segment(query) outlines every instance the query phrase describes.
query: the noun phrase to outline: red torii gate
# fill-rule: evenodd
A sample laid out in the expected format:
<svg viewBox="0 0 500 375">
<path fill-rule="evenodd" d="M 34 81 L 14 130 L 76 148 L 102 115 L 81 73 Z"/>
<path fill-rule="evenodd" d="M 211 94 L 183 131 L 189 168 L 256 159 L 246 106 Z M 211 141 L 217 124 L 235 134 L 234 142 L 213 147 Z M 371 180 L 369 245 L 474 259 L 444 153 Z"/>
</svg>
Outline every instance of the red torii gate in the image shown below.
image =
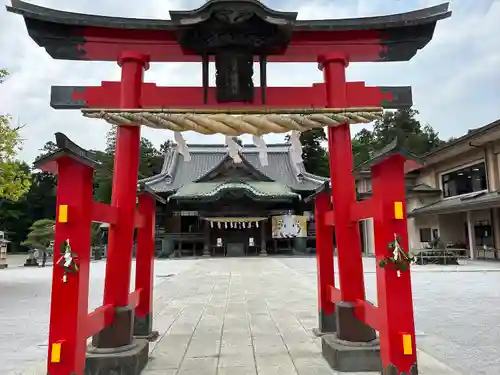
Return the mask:
<svg viewBox="0 0 500 375">
<path fill-rule="evenodd" d="M 50 324 L 48 374 L 83 374 L 87 348 L 86 339 L 100 333 L 95 338 L 101 342 L 95 343 L 98 347 L 116 347 L 117 339 L 131 346 L 132 335 L 145 339 L 154 339 L 157 333 L 152 330 L 152 306 L 155 218 L 157 201 L 165 205 L 165 200 L 152 192 L 143 184 L 139 186 L 137 197 L 137 210 L 134 209 L 133 224 L 137 231 L 135 290 L 129 294 L 129 281 L 126 290 L 126 312 L 131 317 L 127 324 L 133 324 L 133 329 L 119 331 L 123 334 L 119 338 L 114 331 L 107 335 L 101 333 L 116 322 L 117 310 L 124 308 L 105 300 L 100 308 L 88 314 L 90 250 L 90 227 L 92 222 L 107 223 L 112 226 L 119 223 L 119 212 L 114 206 L 92 201 L 93 171 L 99 164 L 90 153 L 78 146 L 61 133 L 56 133 L 57 150 L 35 162 L 35 167 L 46 172 L 57 174 L 58 180 L 54 256 L 55 263 L 64 261 L 58 251 L 70 238 L 71 252 L 78 255 L 74 261 L 78 268 L 77 278 L 66 274 L 66 269 L 55 265 L 53 269 Z M 148 351 L 136 346 L 130 348 L 141 355 L 143 364 L 147 362 Z M 92 366 L 94 361 L 87 361 L 87 367 Z"/>
<path fill-rule="evenodd" d="M 345 70 L 350 62 L 385 61 L 407 61 L 431 40 L 437 21 L 450 15 L 447 4 L 399 15 L 347 20 L 296 21 L 297 13 L 273 11 L 256 0 L 211 0 L 197 10 L 170 12 L 171 21 L 125 19 L 77 14 L 38 7 L 19 0 L 12 0 L 12 6 L 7 9 L 24 17 L 30 36 L 54 58 L 72 60 L 117 61 L 122 70 L 121 82 L 103 82 L 100 87 L 52 87 L 51 106 L 60 109 L 117 109 L 137 111 L 149 108 L 178 108 L 186 112 L 219 109 L 250 111 L 286 112 L 299 108 L 319 108 L 334 111 L 363 107 L 401 108 L 411 105 L 411 90 L 407 87 L 367 87 L 361 82 L 346 83 Z M 149 203 L 139 204 L 140 215 L 136 210 L 136 190 L 139 156 L 140 126 L 118 125 L 111 206 L 91 202 L 91 173 L 93 164 L 77 145 L 62 147 L 62 151 L 47 162 L 56 160 L 59 175 L 56 235 L 56 249 L 70 239 L 72 248 L 79 257 L 80 271 L 61 285 L 62 269 L 54 267 L 48 371 L 51 375 L 84 374 L 95 374 L 113 370 L 140 373 L 147 359 L 147 343 L 134 340 L 132 326 L 135 312 L 144 324 L 139 336 L 151 334 L 152 255 L 154 196 L 148 191 Z M 357 203 L 352 175 L 352 156 L 349 123 L 328 128 L 331 177 L 342 289 L 333 288 L 332 254 L 329 243 L 333 215 L 323 194 L 317 198 L 318 254 L 328 254 L 330 260 L 319 264 L 320 290 L 320 329 L 356 342 L 369 341 L 375 337 L 372 327 L 381 331 L 382 370 L 385 374 L 416 373 L 416 361 L 413 319 L 410 313 L 397 327 L 387 322 L 395 313 L 394 292 L 405 293 L 403 309 L 412 312 L 409 272 L 404 272 L 395 287 L 396 270 L 378 271 L 379 284 L 386 289 L 376 311 L 365 300 L 360 243 L 356 220 L 374 214 L 376 230 L 384 234 L 377 237 L 378 257 L 382 256 L 392 233 L 398 233 L 405 240 L 404 190 L 400 185 L 402 158 L 395 156 L 373 168 L 375 200 Z M 223 65 L 236 56 L 219 55 L 197 39 L 199 28 L 210 27 L 210 22 L 223 22 L 226 33 L 240 34 L 234 23 L 246 23 L 243 30 L 264 33 L 257 38 L 238 39 L 251 44 L 262 38 L 270 40 L 267 50 L 252 44 L 250 59 L 261 62 L 261 88 L 239 87 L 249 100 L 217 100 L 224 86 L 208 87 L 208 62 L 215 60 Z M 87 317 L 89 227 L 92 220 L 110 222 L 109 242 L 103 306 Z M 203 62 L 203 87 L 170 88 L 142 82 L 150 62 Z M 324 83 L 303 88 L 267 87 L 265 65 L 269 62 L 318 62 L 324 73 Z M 129 294 L 134 227 L 144 230 L 143 253 L 138 253 L 138 266 L 145 267 L 135 293 Z M 358 356 L 359 368 L 380 369 L 380 362 L 365 350 L 365 358 Z M 346 352 L 345 348 L 332 348 L 325 335 L 325 357 L 332 349 L 340 359 Z M 88 353 L 85 365 L 85 340 L 94 334 L 93 347 Z M 240 67 L 238 79 L 248 80 L 249 71 Z M 343 301 L 337 305 L 337 326 L 333 323 L 334 306 L 331 301 Z M 248 52 L 243 49 L 237 59 L 248 59 Z M 342 361 L 330 361 L 333 367 L 342 367 Z M 77 292 L 70 299 L 65 295 L 68 291 Z M 61 261 L 61 255 L 55 254 L 55 264 Z M 393 195 L 381 194 L 380 190 L 391 191 Z M 38 166 L 50 171 L 47 163 Z M 219 74 L 230 74 L 220 69 Z"/>
<path fill-rule="evenodd" d="M 417 157 L 406 152 L 397 138 L 367 162 L 358 166 L 357 170 L 371 169 L 372 178 L 372 197 L 358 202 L 356 194 L 346 197 L 340 183 L 352 186 L 355 178 L 349 167 L 343 167 L 345 159 L 338 159 L 338 154 L 330 155 L 340 172 L 305 201 L 315 200 L 315 208 L 318 277 L 319 335 L 324 335 L 323 355 L 333 367 L 342 371 L 371 371 L 378 363 L 377 355 L 379 348 L 383 365 L 384 374 L 398 374 L 398 370 L 405 374 L 417 374 L 416 349 L 410 272 L 378 266 L 379 262 L 391 256 L 393 251 L 389 246 L 397 237 L 402 249 L 408 249 L 405 191 L 405 164 L 408 159 L 421 163 Z M 377 262 L 377 306 L 367 301 L 365 296 L 359 220 L 374 218 L 375 253 Z M 340 287 L 336 287 L 334 275 L 334 244 L 332 240 L 334 230 L 336 237 Z M 365 363 L 361 365 L 352 354 L 360 354 L 360 347 L 365 348 Z M 339 341 L 356 342 L 355 346 L 339 345 Z M 380 347 L 376 339 L 375 329 L 380 332 Z M 326 335 L 334 331 L 336 335 Z M 345 351 L 348 355 L 338 355 Z"/>
</svg>

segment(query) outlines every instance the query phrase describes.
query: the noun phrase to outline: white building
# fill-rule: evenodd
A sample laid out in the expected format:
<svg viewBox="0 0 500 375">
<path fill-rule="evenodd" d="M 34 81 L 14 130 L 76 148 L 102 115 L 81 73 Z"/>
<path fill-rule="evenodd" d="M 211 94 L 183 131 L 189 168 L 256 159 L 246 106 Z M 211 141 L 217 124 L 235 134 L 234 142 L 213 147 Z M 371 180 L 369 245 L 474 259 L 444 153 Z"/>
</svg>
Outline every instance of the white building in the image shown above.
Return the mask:
<svg viewBox="0 0 500 375">
<path fill-rule="evenodd" d="M 414 164 L 406 176 L 409 244 L 411 249 L 420 249 L 433 239 L 439 237 L 448 247 L 460 243 L 465 244 L 469 250 L 470 257 L 498 257 L 496 249 L 500 249 L 500 119 L 492 123 L 477 129 L 471 130 L 465 135 L 424 155 L 424 166 Z M 368 219 L 361 225 L 365 252 L 370 253 L 374 252 L 372 219 Z M 370 172 L 360 172 L 357 177 L 357 188 L 360 195 L 369 194 L 371 189 Z"/>
</svg>

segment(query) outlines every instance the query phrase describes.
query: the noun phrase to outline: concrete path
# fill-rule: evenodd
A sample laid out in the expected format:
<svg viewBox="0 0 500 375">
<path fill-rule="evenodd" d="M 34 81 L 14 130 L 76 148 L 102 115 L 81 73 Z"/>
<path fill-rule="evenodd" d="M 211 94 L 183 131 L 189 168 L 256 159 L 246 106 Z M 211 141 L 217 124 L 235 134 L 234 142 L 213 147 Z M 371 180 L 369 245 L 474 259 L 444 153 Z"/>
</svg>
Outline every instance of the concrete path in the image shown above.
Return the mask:
<svg viewBox="0 0 500 375">
<path fill-rule="evenodd" d="M 175 278 L 172 283 L 160 284 L 157 289 L 158 298 L 155 305 L 156 317 L 155 326 L 160 332 L 161 336 L 152 349 L 151 360 L 144 375 L 335 375 L 321 356 L 321 341 L 312 335 L 311 329 L 317 326 L 315 283 L 289 267 L 278 258 L 247 258 L 243 259 L 209 259 L 197 262 L 195 266 Z M 448 375 L 459 374 L 425 353 L 419 353 L 420 375 Z"/>
</svg>

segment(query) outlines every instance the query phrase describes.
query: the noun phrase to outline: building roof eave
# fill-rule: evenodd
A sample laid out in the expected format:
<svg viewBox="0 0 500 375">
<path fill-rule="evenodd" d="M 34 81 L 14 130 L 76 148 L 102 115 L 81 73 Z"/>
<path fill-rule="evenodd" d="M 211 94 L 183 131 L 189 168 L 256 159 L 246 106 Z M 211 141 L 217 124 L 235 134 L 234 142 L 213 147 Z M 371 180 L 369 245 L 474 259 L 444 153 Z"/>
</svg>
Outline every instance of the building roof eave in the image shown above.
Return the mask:
<svg viewBox="0 0 500 375">
<path fill-rule="evenodd" d="M 414 217 L 441 214 L 445 214 L 463 212 L 469 210 L 474 210 L 483 209 L 500 206 L 500 191 L 496 191 L 494 192 L 480 192 L 463 197 L 457 197 L 449 199 L 442 199 L 419 208 L 415 209 L 408 214 L 408 217 Z"/>
</svg>

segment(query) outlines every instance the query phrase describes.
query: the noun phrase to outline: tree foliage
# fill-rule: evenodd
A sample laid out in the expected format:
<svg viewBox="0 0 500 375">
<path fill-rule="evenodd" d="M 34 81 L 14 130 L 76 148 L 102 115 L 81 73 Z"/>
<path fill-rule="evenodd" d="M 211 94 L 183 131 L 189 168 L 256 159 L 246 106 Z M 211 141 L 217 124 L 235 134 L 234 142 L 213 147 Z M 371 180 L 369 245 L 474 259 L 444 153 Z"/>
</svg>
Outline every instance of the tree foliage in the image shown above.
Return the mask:
<svg viewBox="0 0 500 375">
<path fill-rule="evenodd" d="M 0 114 L 0 198 L 5 198 L 11 200 L 17 200 L 30 189 L 30 174 L 26 173 L 21 162 L 15 159 L 21 147 L 22 141 L 19 131 L 20 127 L 11 126 L 11 117 L 6 114 Z M 0 82 L 1 84 L 8 75 L 8 72 L 4 69 L 0 69 Z"/>
<path fill-rule="evenodd" d="M 42 219 L 34 222 L 27 237 L 26 241 L 22 244 L 36 249 L 46 250 L 49 248 L 50 242 L 54 240 L 54 231 L 55 221 L 50 219 Z"/>
<path fill-rule="evenodd" d="M 327 141 L 327 138 L 324 129 L 320 128 L 301 133 L 300 138 L 302 146 L 302 157 L 304 161 L 304 168 L 310 173 L 317 175 L 326 177 L 329 176 L 329 164 L 326 150 L 321 143 Z"/>
<path fill-rule="evenodd" d="M 375 123 L 373 130 L 362 129 L 353 139 L 352 144 L 355 166 L 370 159 L 373 153 L 381 149 L 397 137 L 402 139 L 405 145 L 406 150 L 418 156 L 423 155 L 444 142 L 439 137 L 439 135 L 429 124 L 423 125 L 415 118 L 419 111 L 412 109 L 404 109 L 396 111 L 389 111 L 385 112 L 383 118 Z"/>
<path fill-rule="evenodd" d="M 96 171 L 94 179 L 94 196 L 97 201 L 105 203 L 109 203 L 111 199 L 112 191 L 113 169 L 115 152 L 116 136 L 116 127 L 112 127 L 108 132 L 106 138 L 106 144 L 105 151 L 94 151 L 95 156 L 101 164 Z M 138 178 L 141 179 L 160 173 L 163 162 L 163 157 L 164 153 L 171 145 L 170 139 L 161 145 L 159 150 L 154 147 L 151 141 L 146 138 L 142 137 L 140 143 L 140 158 Z"/>
</svg>

